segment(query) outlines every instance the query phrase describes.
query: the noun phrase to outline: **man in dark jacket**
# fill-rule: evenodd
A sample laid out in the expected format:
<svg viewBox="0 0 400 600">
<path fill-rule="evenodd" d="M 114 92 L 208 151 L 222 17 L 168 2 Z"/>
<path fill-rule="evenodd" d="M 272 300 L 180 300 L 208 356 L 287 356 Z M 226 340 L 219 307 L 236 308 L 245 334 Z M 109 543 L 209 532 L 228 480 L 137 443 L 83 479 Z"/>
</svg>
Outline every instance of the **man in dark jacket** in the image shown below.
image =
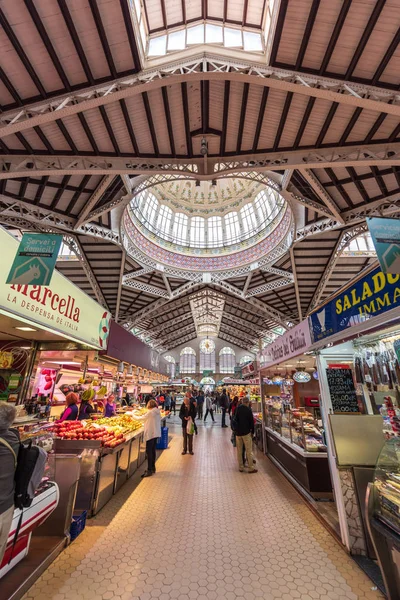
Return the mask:
<svg viewBox="0 0 400 600">
<path fill-rule="evenodd" d="M 223 388 L 221 396 L 219 401 L 222 412 L 221 427 L 223 428 L 228 427 L 225 421 L 226 417 L 226 413 L 228 409 L 229 405 L 228 397 L 225 388 Z"/>
<path fill-rule="evenodd" d="M 233 420 L 234 432 L 236 436 L 237 455 L 239 466 L 239 471 L 244 472 L 243 453 L 243 446 L 244 446 L 248 463 L 249 473 L 256 473 L 257 471 L 254 466 L 252 443 L 252 437 L 254 433 L 254 419 L 252 411 L 250 407 L 250 402 L 246 396 L 241 404 L 237 406 Z"/>
<path fill-rule="evenodd" d="M 13 405 L 4 402 L 0 402 L 0 563 L 1 563 L 5 552 L 14 512 L 14 492 L 15 458 L 18 454 L 19 446 L 19 441 L 18 434 L 14 431 L 10 429 L 15 419 L 16 411 Z"/>
</svg>

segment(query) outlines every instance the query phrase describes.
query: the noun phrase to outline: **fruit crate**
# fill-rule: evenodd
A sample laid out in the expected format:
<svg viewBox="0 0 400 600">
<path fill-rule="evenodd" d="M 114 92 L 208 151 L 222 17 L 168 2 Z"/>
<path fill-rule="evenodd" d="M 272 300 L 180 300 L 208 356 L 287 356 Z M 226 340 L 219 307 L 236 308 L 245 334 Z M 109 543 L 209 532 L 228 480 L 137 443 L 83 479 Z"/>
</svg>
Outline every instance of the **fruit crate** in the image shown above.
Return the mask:
<svg viewBox="0 0 400 600">
<path fill-rule="evenodd" d="M 70 528 L 70 540 L 71 542 L 75 540 L 85 528 L 87 516 L 87 511 L 84 511 L 78 515 L 74 514 L 72 518 L 72 522 Z"/>
</svg>

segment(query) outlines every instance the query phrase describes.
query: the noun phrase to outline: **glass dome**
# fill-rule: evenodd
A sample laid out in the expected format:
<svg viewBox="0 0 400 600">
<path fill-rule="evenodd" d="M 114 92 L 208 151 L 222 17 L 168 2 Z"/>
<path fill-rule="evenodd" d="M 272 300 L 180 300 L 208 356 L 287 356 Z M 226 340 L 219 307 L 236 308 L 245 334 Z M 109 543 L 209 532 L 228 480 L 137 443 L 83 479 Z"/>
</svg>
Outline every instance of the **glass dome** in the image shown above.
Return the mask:
<svg viewBox="0 0 400 600">
<path fill-rule="evenodd" d="M 246 197 L 240 203 L 240 195 L 236 200 L 235 204 L 239 206 L 233 210 L 228 203 L 221 215 L 213 216 L 203 216 L 217 210 L 197 208 L 200 214 L 192 215 L 193 209 L 175 210 L 166 196 L 151 190 L 145 190 L 135 197 L 130 206 L 132 219 L 137 227 L 146 235 L 153 234 L 165 241 L 184 248 L 208 249 L 227 248 L 239 243 L 251 244 L 258 233 L 267 231 L 269 227 L 280 214 L 285 205 L 284 199 L 273 189 L 268 187 L 258 191 L 257 195 L 250 200 Z M 209 192 L 209 201 L 214 196 Z"/>
<path fill-rule="evenodd" d="M 239 267 L 263 259 L 293 234 L 293 217 L 290 207 L 279 193 L 273 180 L 269 186 L 252 179 L 227 178 L 212 182 L 191 180 L 165 181 L 148 187 L 142 186 L 126 208 L 123 220 L 123 228 L 126 235 L 126 248 L 129 254 L 131 243 L 146 256 L 160 263 L 186 270 L 199 270 L 208 271 Z"/>
</svg>

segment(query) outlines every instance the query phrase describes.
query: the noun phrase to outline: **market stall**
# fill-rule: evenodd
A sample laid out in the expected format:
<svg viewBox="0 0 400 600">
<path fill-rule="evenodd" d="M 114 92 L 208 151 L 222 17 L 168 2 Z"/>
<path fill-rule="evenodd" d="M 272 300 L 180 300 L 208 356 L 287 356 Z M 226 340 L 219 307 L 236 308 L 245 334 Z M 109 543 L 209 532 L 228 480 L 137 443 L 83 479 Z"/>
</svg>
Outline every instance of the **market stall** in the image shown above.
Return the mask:
<svg viewBox="0 0 400 600">
<path fill-rule="evenodd" d="M 280 337 L 264 349 L 260 357 L 265 444 L 266 452 L 270 458 L 309 501 L 332 529 L 338 533 L 338 520 L 334 503 L 327 451 L 319 405 L 320 390 L 317 371 L 315 367 L 315 358 L 305 353 L 312 346 L 308 322 L 304 321 Z"/>
<path fill-rule="evenodd" d="M 400 275 L 385 274 L 379 268 L 371 271 L 315 311 L 309 318 L 321 387 L 321 406 L 335 495 L 339 516 L 342 541 L 352 554 L 376 558 L 376 550 L 368 532 L 365 501 L 367 487 L 374 479 L 375 468 L 386 437 L 396 436 L 400 428 L 400 372 L 397 350 L 400 344 L 400 310 L 396 306 L 400 291 L 398 284 Z"/>
</svg>

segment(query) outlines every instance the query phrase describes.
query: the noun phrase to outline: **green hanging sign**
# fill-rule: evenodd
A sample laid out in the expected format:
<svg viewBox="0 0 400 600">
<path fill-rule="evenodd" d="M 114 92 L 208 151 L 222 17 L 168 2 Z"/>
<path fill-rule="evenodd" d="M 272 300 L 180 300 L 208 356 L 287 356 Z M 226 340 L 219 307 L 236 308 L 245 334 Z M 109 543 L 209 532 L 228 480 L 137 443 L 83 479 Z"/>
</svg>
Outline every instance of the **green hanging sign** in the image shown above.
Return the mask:
<svg viewBox="0 0 400 600">
<path fill-rule="evenodd" d="M 381 268 L 384 273 L 395 274 L 400 274 L 400 219 L 375 217 L 366 219 L 368 226 L 374 245 Z"/>
<path fill-rule="evenodd" d="M 63 236 L 58 234 L 40 234 L 24 233 L 20 243 L 6 282 L 7 284 L 18 285 L 26 285 L 49 286 L 56 263 L 63 238 Z"/>
</svg>

